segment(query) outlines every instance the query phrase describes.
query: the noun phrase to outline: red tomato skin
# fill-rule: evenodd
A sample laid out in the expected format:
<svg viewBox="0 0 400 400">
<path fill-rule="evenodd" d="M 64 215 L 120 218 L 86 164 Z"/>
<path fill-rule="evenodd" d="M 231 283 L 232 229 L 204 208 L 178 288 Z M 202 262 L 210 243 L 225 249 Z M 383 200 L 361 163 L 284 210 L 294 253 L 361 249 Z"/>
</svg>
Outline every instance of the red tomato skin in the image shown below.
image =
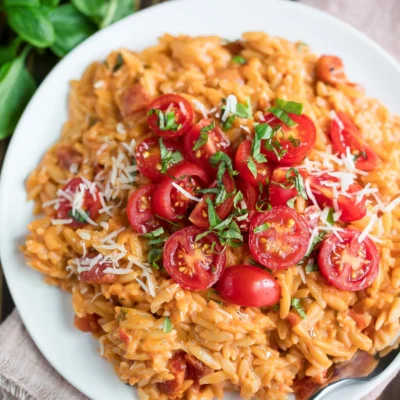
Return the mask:
<svg viewBox="0 0 400 400">
<path fill-rule="evenodd" d="M 235 182 L 238 190 L 242 192 L 244 201 L 246 205 L 248 212 L 248 217 L 244 220 L 240 221 L 236 221 L 238 225 L 243 232 L 247 232 L 252 219 L 255 215 L 257 213 L 256 209 L 256 205 L 258 200 L 258 192 L 256 188 L 246 181 L 240 178 L 236 178 Z"/>
<path fill-rule="evenodd" d="M 151 129 L 159 136 L 167 138 L 175 138 L 180 136 L 187 132 L 193 121 L 194 113 L 193 108 L 189 101 L 182 96 L 175 94 L 166 94 L 158 97 L 148 106 L 148 113 L 150 110 L 157 109 L 164 112 L 171 108 L 171 104 L 175 115 L 175 121 L 183 126 L 176 131 L 170 130 L 160 130 L 158 123 L 158 117 L 156 114 L 148 115 L 147 118 L 148 123 Z"/>
<path fill-rule="evenodd" d="M 274 166 L 271 161 L 264 163 L 259 163 L 253 159 L 254 163 L 257 168 L 257 177 L 256 179 L 248 167 L 248 161 L 251 156 L 251 152 L 252 140 L 246 140 L 241 143 L 236 153 L 235 160 L 235 165 L 236 169 L 239 173 L 240 177 L 254 186 L 257 187 L 261 184 L 265 186 L 269 183 L 271 178 L 272 172 Z"/>
<path fill-rule="evenodd" d="M 130 195 L 128 201 L 126 210 L 129 223 L 136 232 L 141 234 L 148 233 L 161 226 L 160 222 L 154 215 L 150 206 L 152 197 L 156 188 L 156 184 L 150 184 L 142 187 L 138 189 Z M 146 205 L 148 206 L 142 210 L 141 204 Z M 141 198 L 144 197 L 147 199 L 142 203 L 141 202 Z"/>
<path fill-rule="evenodd" d="M 303 216 L 288 206 L 274 207 L 269 211 L 256 214 L 250 225 L 249 234 L 249 246 L 253 257 L 257 262 L 266 267 L 273 270 L 279 270 L 286 269 L 298 263 L 305 255 L 307 251 L 310 238 L 310 235 L 307 223 Z M 263 251 L 259 240 L 266 235 L 272 235 L 272 242 L 276 243 L 279 238 L 280 246 L 285 245 L 287 250 L 290 251 L 285 257 L 279 256 L 274 256 L 271 251 Z M 273 226 L 261 233 L 255 233 L 254 230 L 265 223 L 270 225 L 279 223 L 280 233 Z M 291 228 L 295 228 L 294 232 L 290 231 Z M 287 225 L 292 221 L 290 226 Z M 288 228 L 283 231 L 284 227 Z"/>
<path fill-rule="evenodd" d="M 168 238 L 164 246 L 163 255 L 163 263 L 166 270 L 170 275 L 174 281 L 178 283 L 182 288 L 194 291 L 199 291 L 207 289 L 216 283 L 222 274 L 225 268 L 226 258 L 225 250 L 214 233 L 209 233 L 206 237 L 201 239 L 197 242 L 195 242 L 197 235 L 204 233 L 204 230 L 195 226 L 189 226 L 174 233 Z M 199 250 L 204 257 L 204 250 L 201 248 L 206 244 L 210 250 L 212 243 L 216 243 L 214 253 L 207 253 L 208 257 L 213 258 L 208 260 L 213 269 L 206 270 L 198 263 Z M 191 268 L 195 273 L 191 275 L 179 270 L 181 266 L 186 266 Z M 187 257 L 182 259 L 177 252 L 183 252 Z M 196 245 L 200 246 L 195 250 Z M 178 264 L 183 261 L 182 265 Z"/>
<path fill-rule="evenodd" d="M 349 198 L 340 194 L 337 200 L 339 209 L 342 213 L 340 216 L 339 220 L 343 222 L 353 222 L 362 219 L 367 214 L 366 197 L 357 204 L 355 197 Z M 323 208 L 327 206 L 333 209 L 333 191 L 331 187 L 327 187 L 319 183 L 323 180 L 330 180 L 335 181 L 335 178 L 324 175 L 319 177 L 313 176 L 310 179 L 310 187 L 319 205 Z M 353 193 L 362 190 L 362 187 L 356 182 L 349 187 L 348 192 Z"/>
<path fill-rule="evenodd" d="M 161 173 L 161 161 L 160 146 L 159 144 L 160 138 L 152 137 L 144 140 L 136 147 L 135 154 L 136 161 L 139 172 L 154 182 L 158 182 L 164 178 L 166 174 Z M 164 139 L 163 143 L 167 149 L 173 152 L 178 151 L 182 154 L 182 147 L 180 143 L 172 140 Z M 175 166 L 181 163 L 173 165 Z"/>
<path fill-rule="evenodd" d="M 85 192 L 83 206 L 84 211 L 88 214 L 91 219 L 94 220 L 98 217 L 100 209 L 102 208 L 100 200 L 100 192 L 96 186 L 95 194 L 94 198 L 87 189 Z M 72 205 L 67 200 L 63 198 L 63 201 L 60 202 L 59 207 L 57 211 L 57 219 L 69 219 L 72 217 L 68 214 L 72 211 Z M 62 190 L 72 195 L 77 192 L 80 184 L 84 184 L 83 178 L 79 177 L 75 177 L 68 182 L 63 188 Z M 81 228 L 87 224 L 87 222 L 83 222 L 73 219 L 73 222 L 68 225 L 74 229 Z"/>
<path fill-rule="evenodd" d="M 230 142 L 229 140 L 219 127 L 216 126 L 212 131 L 208 132 L 208 138 L 207 143 L 194 152 L 193 148 L 200 135 L 201 129 L 211 124 L 213 120 L 207 119 L 203 119 L 191 127 L 183 139 L 184 141 L 183 148 L 184 146 L 184 153 L 187 159 L 194 164 L 196 164 L 212 176 L 215 176 L 217 172 L 217 168 L 212 167 L 209 162 L 209 158 L 218 151 L 221 151 L 229 155 L 230 153 Z"/>
<path fill-rule="evenodd" d="M 286 206 L 288 201 L 294 197 L 299 196 L 296 187 L 290 188 L 283 188 L 278 184 L 284 184 L 288 183 L 286 176 L 287 171 L 291 168 L 285 167 L 278 167 L 272 172 L 271 182 L 269 186 L 269 202 L 273 207 L 278 206 Z M 299 172 L 302 176 L 305 180 L 308 175 L 306 171 L 300 168 Z"/>
<path fill-rule="evenodd" d="M 104 273 L 103 271 L 107 268 L 112 266 L 110 265 L 112 264 L 106 263 L 101 265 L 97 263 L 90 271 L 86 271 L 79 273 L 79 280 L 85 282 L 89 283 L 102 284 L 110 284 L 116 281 L 117 277 L 113 274 Z"/>
<path fill-rule="evenodd" d="M 208 210 L 208 206 L 206 200 L 209 197 L 214 204 L 214 202 L 216 195 L 214 194 L 206 194 L 202 196 L 202 201 L 197 204 L 190 215 L 189 220 L 195 225 L 202 228 L 209 228 Z M 234 196 L 230 196 L 220 205 L 216 207 L 216 212 L 218 216 L 221 220 L 225 219 L 230 213 L 233 206 Z M 235 188 L 234 181 L 227 171 L 223 176 L 222 180 L 228 194 L 233 192 Z M 217 187 L 217 182 L 215 181 L 208 187 L 212 188 Z"/>
<path fill-rule="evenodd" d="M 185 379 L 187 371 L 187 366 L 185 360 L 185 352 L 176 352 L 168 362 L 168 368 L 170 372 L 174 377 L 175 379 L 157 383 L 158 390 L 162 393 L 168 396 L 173 396 L 181 387 Z"/>
<path fill-rule="evenodd" d="M 226 268 L 223 275 L 217 283 L 215 287 L 220 297 L 225 301 L 242 306 L 251 307 L 259 307 L 270 306 L 278 303 L 280 299 L 281 289 L 277 282 L 270 273 L 260 268 L 250 265 L 237 265 Z"/>
<path fill-rule="evenodd" d="M 289 114 L 290 118 L 298 124 L 291 128 L 286 125 L 272 114 L 265 115 L 265 121 L 273 128 L 280 125 L 284 133 L 288 138 L 283 139 L 279 133 L 276 137 L 281 144 L 283 148 L 289 151 L 279 159 L 273 151 L 265 149 L 264 144 L 266 142 L 262 142 L 261 149 L 262 153 L 270 160 L 277 163 L 281 166 L 292 166 L 299 165 L 306 157 L 308 153 L 315 144 L 316 140 L 316 129 L 312 120 L 305 115 L 301 115 Z M 290 133 L 294 129 L 300 136 L 301 143 L 297 148 L 289 141 Z"/>
<path fill-rule="evenodd" d="M 101 329 L 100 325 L 98 323 L 99 316 L 96 314 L 86 314 L 86 315 L 82 317 L 78 317 L 76 314 L 74 317 L 74 324 L 76 328 L 83 332 L 88 332 L 95 333 L 100 331 Z"/>
<path fill-rule="evenodd" d="M 367 236 L 362 243 L 365 247 L 366 258 L 371 261 L 371 265 L 366 276 L 364 276 L 357 281 L 350 281 L 348 274 L 347 277 L 338 276 L 331 262 L 331 254 L 339 243 L 342 243 L 338 237 L 332 234 L 323 240 L 318 256 L 318 265 L 321 273 L 328 282 L 333 286 L 341 290 L 354 291 L 362 290 L 370 286 L 377 277 L 379 270 L 380 255 L 373 241 Z M 345 243 L 353 241 L 352 246 L 357 246 L 358 242 L 358 238 L 361 233 L 359 230 L 347 228 L 339 233 Z M 358 252 L 354 251 L 357 253 L 354 256 L 358 257 Z"/>
<path fill-rule="evenodd" d="M 156 187 L 152 200 L 152 209 L 155 215 L 159 215 L 161 217 L 170 221 L 177 221 L 181 215 L 177 214 L 174 209 L 171 198 L 171 192 L 176 190 L 172 184 L 173 182 L 177 182 L 177 178 L 184 176 L 195 177 L 202 187 L 206 187 L 209 183 L 210 179 L 206 172 L 196 165 L 186 162 L 185 162 L 171 168 L 168 173 Z M 190 204 L 194 202 L 191 199 Z"/>
<path fill-rule="evenodd" d="M 378 167 L 382 162 L 382 161 L 372 148 L 367 143 L 362 137 L 360 132 L 357 127 L 347 115 L 341 111 L 336 114 L 343 124 L 344 129 L 341 128 L 336 120 L 332 120 L 330 130 L 330 134 L 332 141 L 334 151 L 341 154 L 346 154 L 346 147 L 350 147 L 350 152 L 355 151 L 364 151 L 367 157 L 365 158 L 361 156 L 355 162 L 356 168 L 366 171 L 371 171 Z"/>
</svg>

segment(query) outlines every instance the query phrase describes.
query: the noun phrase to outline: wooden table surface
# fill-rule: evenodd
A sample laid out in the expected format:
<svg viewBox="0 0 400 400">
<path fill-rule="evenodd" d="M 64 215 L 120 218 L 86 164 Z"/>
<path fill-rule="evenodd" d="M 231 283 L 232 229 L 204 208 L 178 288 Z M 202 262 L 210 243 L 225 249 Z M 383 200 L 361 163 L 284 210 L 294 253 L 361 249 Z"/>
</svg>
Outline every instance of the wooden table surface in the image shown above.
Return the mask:
<svg viewBox="0 0 400 400">
<path fill-rule="evenodd" d="M 1 264 L 0 262 L 0 321 L 3 321 L 11 312 L 14 308 L 14 305 L 2 273 Z M 33 72 L 36 80 L 40 83 L 57 61 L 56 57 L 47 51 L 43 57 L 42 55 L 35 60 L 36 61 Z M 391 383 L 387 388 L 379 399 L 380 400 L 396 400 L 400 399 L 400 373 Z M 4 158 L 10 139 L 0 141 L 0 175 Z M 154 4 L 160 3 L 168 0 L 136 0 L 139 8 L 145 8 Z M 384 7 L 386 3 L 381 3 L 381 7 Z M 330 0 L 332 4 L 336 0 Z M 0 45 L 4 44 L 0 39 Z"/>
</svg>

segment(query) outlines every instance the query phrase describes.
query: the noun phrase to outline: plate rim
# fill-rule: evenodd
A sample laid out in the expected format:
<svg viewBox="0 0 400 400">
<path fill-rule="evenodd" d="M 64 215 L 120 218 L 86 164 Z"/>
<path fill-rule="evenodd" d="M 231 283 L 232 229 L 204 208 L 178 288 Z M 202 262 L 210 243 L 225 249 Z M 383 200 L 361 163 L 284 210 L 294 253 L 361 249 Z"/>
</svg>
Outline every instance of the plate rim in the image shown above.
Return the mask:
<svg viewBox="0 0 400 400">
<path fill-rule="evenodd" d="M 23 127 L 30 116 L 30 111 L 37 100 L 46 90 L 52 80 L 69 60 L 75 58 L 84 48 L 89 47 L 101 36 L 105 37 L 128 21 L 137 19 L 146 14 L 151 14 L 164 8 L 173 8 L 184 2 L 186 7 L 189 3 L 194 7 L 200 6 L 203 0 L 172 0 L 158 4 L 139 11 L 97 32 L 81 43 L 65 57 L 59 61 L 42 82 L 26 107 L 17 125 L 6 152 L 0 177 L 0 217 L 3 213 L 3 206 L 5 195 L 4 185 L 6 180 L 3 176 L 8 176 L 13 167 L 12 162 L 20 138 L 27 134 Z M 400 77 L 400 65 L 392 55 L 367 35 L 343 20 L 326 12 L 302 3 L 286 0 L 268 0 L 263 3 L 279 7 L 286 2 L 286 6 L 303 9 L 313 17 L 330 21 L 342 30 L 368 45 L 398 72 Z M 33 326 L 27 315 L 19 311 L 22 307 L 23 299 L 16 295 L 15 282 L 8 277 L 12 275 L 8 271 L 13 266 L 2 263 L 5 278 L 16 307 L 25 326 L 30 336 L 39 350 L 50 365 L 73 387 L 90 398 L 91 394 L 83 387 L 78 380 L 70 376 L 66 377 L 61 367 L 49 353 L 48 347 L 42 345 L 38 336 L 39 332 Z M 364 396 L 369 393 L 398 369 L 400 368 L 400 358 L 397 357 L 374 382 L 372 390 L 362 390 L 360 385 L 360 395 Z M 220 2 L 244 4 L 246 0 L 217 0 Z M 7 252 L 4 244 L 6 240 L 0 239 L 0 255 Z M 0 219 L 0 233 L 5 232 L 5 227 Z M 262 4 L 260 0 L 250 0 L 254 3 Z M 70 75 L 67 82 L 71 79 Z"/>
</svg>

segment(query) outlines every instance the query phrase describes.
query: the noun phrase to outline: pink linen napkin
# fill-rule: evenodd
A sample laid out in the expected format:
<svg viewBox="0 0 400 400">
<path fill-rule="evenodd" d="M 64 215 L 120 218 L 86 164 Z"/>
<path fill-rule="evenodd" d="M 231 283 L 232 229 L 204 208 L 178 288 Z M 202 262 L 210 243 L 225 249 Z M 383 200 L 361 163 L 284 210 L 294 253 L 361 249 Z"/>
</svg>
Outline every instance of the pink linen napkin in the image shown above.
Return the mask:
<svg viewBox="0 0 400 400">
<path fill-rule="evenodd" d="M 80 393 L 61 377 L 50 365 L 38 350 L 24 327 L 17 311 L 14 311 L 0 327 L 0 400 L 84 400 L 88 398 Z M 400 8 L 397 0 L 299 0 L 302 2 L 337 16 L 355 26 L 375 40 L 400 61 L 400 23 Z M 393 376 L 362 400 L 373 400 L 377 398 L 394 376 Z"/>
</svg>

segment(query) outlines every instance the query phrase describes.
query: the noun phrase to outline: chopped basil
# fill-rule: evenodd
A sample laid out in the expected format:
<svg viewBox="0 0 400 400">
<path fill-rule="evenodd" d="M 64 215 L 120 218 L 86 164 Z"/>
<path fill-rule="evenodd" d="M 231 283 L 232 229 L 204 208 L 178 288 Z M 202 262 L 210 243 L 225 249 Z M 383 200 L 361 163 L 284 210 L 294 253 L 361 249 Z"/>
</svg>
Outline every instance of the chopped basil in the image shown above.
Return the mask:
<svg viewBox="0 0 400 400">
<path fill-rule="evenodd" d="M 271 226 L 267 223 L 265 223 L 255 228 L 253 232 L 256 234 L 259 233 L 263 232 L 269 229 L 270 227 Z"/>
<path fill-rule="evenodd" d="M 214 129 L 215 127 L 215 122 L 213 121 L 208 125 L 204 127 L 200 130 L 200 135 L 193 147 L 194 152 L 206 144 L 208 140 L 208 133 Z"/>
<path fill-rule="evenodd" d="M 324 238 L 327 233 L 326 231 L 323 231 L 318 234 L 318 235 L 314 237 L 313 241 L 310 246 L 309 249 L 305 255 L 306 257 L 310 255 L 314 249 L 317 244 L 323 241 Z"/>
<path fill-rule="evenodd" d="M 164 229 L 161 227 L 156 229 L 151 232 L 143 234 L 142 236 L 149 239 L 153 239 L 163 234 L 164 233 Z"/>
<path fill-rule="evenodd" d="M 299 147 L 301 145 L 301 141 L 299 139 L 292 137 L 294 136 L 289 136 L 289 140 L 294 147 Z"/>
<path fill-rule="evenodd" d="M 279 304 L 275 304 L 272 306 L 272 310 L 275 312 L 278 312 L 280 310 L 280 306 Z"/>
<path fill-rule="evenodd" d="M 368 159 L 367 154 L 365 150 L 363 150 L 358 153 L 359 154 L 353 155 L 353 159 L 355 163 L 359 158 L 363 157 L 366 161 Z"/>
<path fill-rule="evenodd" d="M 172 152 L 173 151 L 167 149 L 164 144 L 162 138 L 159 139 L 160 150 L 161 164 L 162 168 L 161 169 L 161 173 L 165 174 L 166 173 L 168 168 L 175 164 L 180 163 L 183 159 L 183 158 L 182 154 L 178 151 Z"/>
<path fill-rule="evenodd" d="M 256 179 L 257 179 L 258 173 L 257 167 L 254 161 L 252 156 L 250 156 L 248 160 L 248 161 L 247 165 L 250 171 L 254 177 Z"/>
<path fill-rule="evenodd" d="M 242 65 L 246 63 L 247 62 L 246 58 L 245 58 L 241 55 L 236 55 L 232 57 L 232 62 L 234 62 L 234 63 Z"/>
<path fill-rule="evenodd" d="M 166 333 L 170 332 L 171 331 L 173 326 L 171 321 L 169 317 L 165 317 L 163 324 L 163 332 Z"/>
<path fill-rule="evenodd" d="M 210 157 L 209 162 L 213 167 L 217 167 L 220 163 L 224 162 L 228 168 L 228 170 L 231 174 L 232 175 L 237 175 L 237 171 L 234 171 L 232 161 L 230 157 L 225 153 L 221 151 L 218 151 Z"/>
<path fill-rule="evenodd" d="M 82 223 L 86 223 L 87 221 L 88 216 L 86 212 L 82 210 L 75 210 L 75 212 L 74 213 L 72 209 L 68 211 L 68 216 L 72 218 L 76 221 Z"/>
<path fill-rule="evenodd" d="M 242 235 L 239 227 L 235 221 L 230 221 L 232 222 L 228 225 L 228 229 L 222 231 L 219 235 L 220 240 L 222 240 L 222 243 L 225 243 L 231 247 L 240 247 L 243 243 L 243 235 Z"/>
<path fill-rule="evenodd" d="M 123 307 L 121 307 L 119 311 L 119 313 L 116 319 L 117 319 L 118 322 L 121 322 L 127 314 L 128 313 L 128 309 Z"/>
<path fill-rule="evenodd" d="M 208 197 L 207 196 L 206 201 L 208 208 L 208 217 L 211 229 L 215 228 L 217 225 L 221 223 L 221 221 L 218 216 L 216 212 L 215 208 L 212 202 L 211 198 Z"/>
<path fill-rule="evenodd" d="M 219 190 L 218 188 L 206 188 L 204 189 L 196 189 L 195 192 L 201 194 L 218 194 Z"/>
<path fill-rule="evenodd" d="M 311 263 L 313 264 L 307 264 L 305 268 L 305 272 L 308 273 L 319 271 L 319 268 L 317 264 L 315 263 Z"/>
<path fill-rule="evenodd" d="M 303 105 L 304 104 L 291 101 L 286 101 L 282 99 L 277 98 L 276 101 L 276 106 L 281 109 L 287 112 L 287 113 L 291 113 L 297 115 L 301 115 L 303 111 Z"/>
<path fill-rule="evenodd" d="M 333 213 L 334 215 L 335 211 L 333 208 L 330 208 L 328 213 L 326 221 L 328 221 L 326 222 L 333 226 L 334 224 Z"/>
<path fill-rule="evenodd" d="M 296 188 L 296 189 L 298 193 L 302 198 L 306 200 L 308 199 L 305 187 L 303 176 L 302 176 L 297 168 L 289 168 L 286 173 L 286 176 L 287 182 L 281 183 L 275 182 L 271 182 L 274 184 L 286 189 Z M 294 200 L 292 199 L 288 200 L 290 201 Z"/>
<path fill-rule="evenodd" d="M 244 199 L 243 195 L 241 191 L 237 191 L 236 196 L 235 194 L 233 203 L 235 208 L 237 208 L 240 202 Z"/>
<path fill-rule="evenodd" d="M 269 112 L 273 114 L 286 125 L 290 127 L 292 127 L 296 125 L 296 124 L 290 117 L 287 112 L 277 107 L 272 107 L 268 109 Z"/>
<path fill-rule="evenodd" d="M 154 269 L 158 270 L 162 267 L 158 264 L 161 260 L 162 263 L 162 258 L 163 250 L 160 248 L 151 248 L 148 254 L 148 262 L 152 267 Z"/>
<path fill-rule="evenodd" d="M 293 298 L 291 302 L 292 307 L 295 308 L 299 315 L 304 319 L 307 317 L 306 313 L 304 309 L 300 303 L 300 299 L 296 298 Z"/>
<path fill-rule="evenodd" d="M 121 68 L 124 63 L 124 61 L 123 57 L 121 53 L 118 53 L 115 65 L 114 66 L 112 72 L 116 72 L 117 71 Z"/>
<path fill-rule="evenodd" d="M 288 202 L 286 203 L 290 208 L 294 208 L 294 204 L 297 197 L 297 196 L 294 197 L 290 199 L 286 201 Z"/>
<path fill-rule="evenodd" d="M 160 129 L 160 130 L 165 131 L 171 130 L 175 132 L 179 130 L 182 126 L 181 124 L 177 124 L 175 120 L 175 112 L 173 111 L 165 113 L 162 112 L 162 110 L 156 109 L 152 109 L 148 111 L 148 116 L 150 116 L 154 114 L 156 114 L 158 118 L 158 125 Z"/>
<path fill-rule="evenodd" d="M 231 129 L 233 125 L 233 123 L 236 117 L 236 115 L 230 115 L 223 124 L 222 127 L 223 131 L 225 132 Z"/>
</svg>

